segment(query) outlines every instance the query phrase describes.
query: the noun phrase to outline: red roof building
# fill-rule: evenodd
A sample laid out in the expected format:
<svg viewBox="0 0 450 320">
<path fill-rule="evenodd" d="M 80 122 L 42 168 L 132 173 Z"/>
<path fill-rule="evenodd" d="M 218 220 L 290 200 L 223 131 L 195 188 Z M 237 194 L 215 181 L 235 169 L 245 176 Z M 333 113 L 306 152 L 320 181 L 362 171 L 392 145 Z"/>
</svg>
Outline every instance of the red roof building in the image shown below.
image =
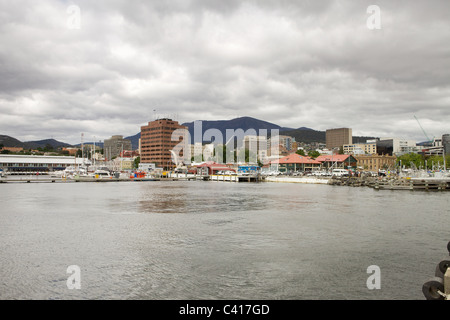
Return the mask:
<svg viewBox="0 0 450 320">
<path fill-rule="evenodd" d="M 332 167 L 335 168 L 343 168 L 354 167 L 356 168 L 357 163 L 357 159 L 352 156 L 353 155 L 337 154 L 333 154 L 335 155 L 322 155 L 316 158 L 316 161 L 319 161 L 322 165 L 323 167 L 327 168 L 327 169 Z"/>
<path fill-rule="evenodd" d="M 219 171 L 231 171 L 235 172 L 236 171 L 232 169 L 224 164 L 216 163 L 212 161 L 208 161 L 206 162 L 196 166 L 198 169 L 201 168 L 207 168 L 209 176 L 210 175 L 216 174 Z"/>
<path fill-rule="evenodd" d="M 296 153 L 292 153 L 282 158 L 270 162 L 272 168 L 276 167 L 276 170 L 284 172 L 291 171 L 306 171 L 315 169 L 320 168 L 321 162 L 313 159 L 307 156 L 302 156 Z"/>
</svg>

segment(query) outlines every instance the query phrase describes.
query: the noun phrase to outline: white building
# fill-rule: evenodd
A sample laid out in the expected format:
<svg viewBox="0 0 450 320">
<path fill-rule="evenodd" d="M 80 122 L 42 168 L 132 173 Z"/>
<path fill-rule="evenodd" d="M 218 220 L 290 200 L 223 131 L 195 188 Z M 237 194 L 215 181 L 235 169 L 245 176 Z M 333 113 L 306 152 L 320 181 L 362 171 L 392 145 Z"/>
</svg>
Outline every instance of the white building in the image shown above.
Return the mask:
<svg viewBox="0 0 450 320">
<path fill-rule="evenodd" d="M 399 156 L 405 154 L 419 151 L 417 147 L 416 141 L 399 138 L 381 138 L 377 143 L 377 150 L 378 154 L 387 154 Z"/>
<path fill-rule="evenodd" d="M 252 159 L 251 163 L 256 163 L 258 158 L 261 162 L 266 162 L 268 159 L 268 141 L 266 136 L 246 135 L 248 136 L 244 136 L 243 143 L 243 148 L 248 150 L 251 152 L 250 156 L 252 156 L 256 155 L 257 159 Z"/>
<path fill-rule="evenodd" d="M 86 165 L 91 165 L 91 161 L 87 159 L 73 157 L 67 156 L 49 156 L 27 155 L 14 155 L 2 154 L 0 157 L 0 168 L 12 172 L 20 172 L 29 171 L 33 172 L 38 171 L 46 171 L 63 170 L 70 166 L 76 167 Z"/>
</svg>

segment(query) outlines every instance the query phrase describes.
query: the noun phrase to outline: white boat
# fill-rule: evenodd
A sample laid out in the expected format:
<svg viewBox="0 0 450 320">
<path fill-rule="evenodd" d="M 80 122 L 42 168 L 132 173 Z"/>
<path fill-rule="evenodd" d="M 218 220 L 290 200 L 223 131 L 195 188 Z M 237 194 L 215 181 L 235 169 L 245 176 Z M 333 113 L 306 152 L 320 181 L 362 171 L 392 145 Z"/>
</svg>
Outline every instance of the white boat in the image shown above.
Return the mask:
<svg viewBox="0 0 450 320">
<path fill-rule="evenodd" d="M 111 173 L 107 170 L 98 169 L 93 173 L 91 177 L 97 179 L 102 179 L 106 178 L 108 179 L 112 178 L 112 177 Z"/>
</svg>

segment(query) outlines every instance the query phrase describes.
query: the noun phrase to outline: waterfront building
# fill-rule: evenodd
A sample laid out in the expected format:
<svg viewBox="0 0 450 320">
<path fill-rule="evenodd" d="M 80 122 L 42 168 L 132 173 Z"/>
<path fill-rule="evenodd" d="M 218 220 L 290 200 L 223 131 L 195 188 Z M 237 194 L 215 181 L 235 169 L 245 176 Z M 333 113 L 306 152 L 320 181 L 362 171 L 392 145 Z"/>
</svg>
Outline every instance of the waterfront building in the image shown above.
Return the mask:
<svg viewBox="0 0 450 320">
<path fill-rule="evenodd" d="M 271 150 L 275 145 L 279 145 L 281 146 L 289 152 L 291 151 L 295 151 L 298 146 L 296 142 L 294 137 L 283 135 L 277 135 L 267 139 L 267 150 Z"/>
<path fill-rule="evenodd" d="M 134 169 L 134 158 L 126 157 L 118 157 L 114 159 L 112 165 L 116 170 L 130 170 Z"/>
<path fill-rule="evenodd" d="M 338 154 L 334 154 L 332 155 L 321 155 L 314 160 L 321 162 L 320 163 L 322 164 L 322 168 L 329 170 L 330 169 L 343 169 L 356 168 L 357 166 L 357 159 L 352 155 Z"/>
<path fill-rule="evenodd" d="M 352 129 L 350 128 L 338 128 L 334 129 L 327 129 L 326 132 L 326 147 L 330 149 L 335 148 L 339 148 L 343 146 L 344 145 L 348 145 L 353 143 L 352 140 Z"/>
<path fill-rule="evenodd" d="M 155 163 L 157 167 L 160 167 L 166 170 L 174 169 L 176 165 L 173 160 L 172 150 L 176 153 L 173 149 L 182 142 L 184 144 L 184 148 L 178 154 L 183 157 L 183 151 L 190 152 L 187 133 L 188 135 L 187 127 L 180 125 L 178 122 L 168 118 L 163 118 L 148 123 L 148 125 L 141 127 L 141 163 Z M 176 129 L 184 129 L 184 136 L 179 139 L 172 140 L 172 135 Z M 182 159 L 174 159 L 176 162 Z"/>
<path fill-rule="evenodd" d="M 139 163 L 138 168 L 138 170 L 143 171 L 151 172 L 155 170 L 156 168 L 155 164 L 153 163 Z"/>
<path fill-rule="evenodd" d="M 270 162 L 270 169 L 276 171 L 285 172 L 308 171 L 319 169 L 322 163 L 307 156 L 302 156 L 296 153 L 292 153 L 282 158 L 274 160 Z"/>
<path fill-rule="evenodd" d="M 203 163 L 194 167 L 198 168 L 197 169 L 197 173 L 202 174 L 208 175 L 212 175 L 216 174 L 220 171 L 232 171 L 234 172 L 235 170 L 231 168 L 224 164 L 213 162 L 215 161 L 207 161 Z"/>
<path fill-rule="evenodd" d="M 357 160 L 357 167 L 364 170 L 371 171 L 376 171 L 384 169 L 391 169 L 395 167 L 397 158 L 396 156 L 388 155 L 354 155 Z"/>
<path fill-rule="evenodd" d="M 1 149 L 0 147 L 0 152 L 4 151 L 8 151 L 12 153 L 16 153 L 20 152 L 24 150 L 23 147 L 2 147 Z"/>
<path fill-rule="evenodd" d="M 109 139 L 105 139 L 104 142 L 104 153 L 106 160 L 111 160 L 114 158 L 119 156 L 122 151 L 127 150 L 132 150 L 132 144 L 130 140 L 126 139 L 124 139 L 122 135 L 114 135 Z"/>
<path fill-rule="evenodd" d="M 401 155 L 418 151 L 416 141 L 398 138 L 381 138 L 377 142 L 377 153 L 382 155 L 383 154 L 400 156 Z"/>
<path fill-rule="evenodd" d="M 370 143 L 350 144 L 343 145 L 343 150 L 344 154 L 377 154 L 377 151 L 376 142 L 372 142 Z"/>
<path fill-rule="evenodd" d="M 89 165 L 92 163 L 87 159 L 78 158 L 67 156 L 49 156 L 27 155 L 14 155 L 0 154 L 0 168 L 1 168 L 10 172 L 44 172 L 62 170 L 70 166 L 77 167 L 83 165 Z"/>
<path fill-rule="evenodd" d="M 75 156 L 77 154 L 78 150 L 80 150 L 79 148 L 69 147 L 64 147 L 63 146 L 62 151 L 67 151 L 70 156 Z"/>
</svg>

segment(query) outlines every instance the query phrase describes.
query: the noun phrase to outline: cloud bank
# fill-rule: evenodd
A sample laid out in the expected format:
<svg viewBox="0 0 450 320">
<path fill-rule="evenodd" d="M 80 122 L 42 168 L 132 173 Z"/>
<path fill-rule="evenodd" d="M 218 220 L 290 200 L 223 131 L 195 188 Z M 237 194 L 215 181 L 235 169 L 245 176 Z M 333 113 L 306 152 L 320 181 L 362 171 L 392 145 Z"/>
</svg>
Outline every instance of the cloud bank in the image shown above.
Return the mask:
<svg viewBox="0 0 450 320">
<path fill-rule="evenodd" d="M 121 1 L 15 1 L 0 1 L 0 133 L 10 135 L 22 140 L 52 138 L 77 144 L 83 131 L 87 140 L 102 140 L 115 134 L 132 135 L 140 131 L 140 127 L 158 116 L 172 116 L 180 122 L 199 120 L 224 120 L 242 116 L 250 116 L 288 127 L 308 127 L 318 130 L 337 127 L 352 127 L 354 135 L 406 137 L 422 141 L 425 137 L 414 115 L 430 137 L 450 133 L 450 26 L 448 1 L 376 1 L 380 11 L 380 29 L 369 29 L 366 22 L 372 15 L 366 11 L 373 1 L 217 1 Z"/>
</svg>

